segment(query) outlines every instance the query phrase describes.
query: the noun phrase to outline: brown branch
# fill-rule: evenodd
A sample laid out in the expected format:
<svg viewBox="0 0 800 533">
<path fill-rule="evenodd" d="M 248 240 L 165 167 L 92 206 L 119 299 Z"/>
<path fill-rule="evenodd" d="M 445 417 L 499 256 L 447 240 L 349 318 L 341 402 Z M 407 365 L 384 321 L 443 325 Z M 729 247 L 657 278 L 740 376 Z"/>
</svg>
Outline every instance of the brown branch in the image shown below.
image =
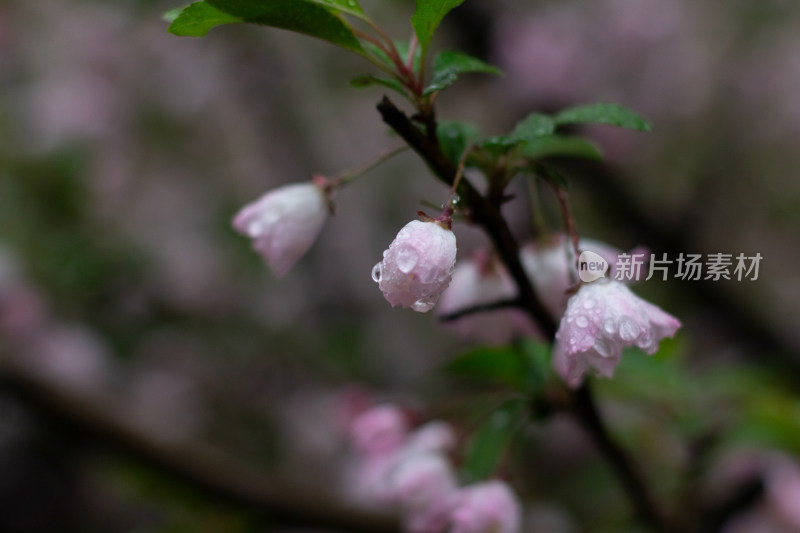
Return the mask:
<svg viewBox="0 0 800 533">
<path fill-rule="evenodd" d="M 517 308 L 521 307 L 520 301 L 517 299 L 508 299 L 472 306 L 450 313 L 439 316 L 439 321 L 443 323 L 451 322 L 473 314 L 488 312 L 509 308 Z"/>
<path fill-rule="evenodd" d="M 468 207 L 471 220 L 483 228 L 492 241 L 498 254 L 516 283 L 520 305 L 539 325 L 547 338 L 554 338 L 557 328 L 557 323 L 541 304 L 519 259 L 519 248 L 501 212 L 499 203 L 482 196 L 468 181 L 463 180 L 458 190 L 463 204 Z M 613 441 L 600 417 L 589 387 L 585 386 L 573 393 L 573 413 L 589 434 L 614 471 L 640 519 L 657 531 L 668 531 L 667 527 L 655 505 L 646 484 L 631 459 L 622 448 Z M 427 135 L 386 97 L 376 106 L 385 123 L 397 132 L 422 158 L 441 181 L 451 186 L 456 176 L 456 167 L 444 154 L 435 135 Z"/>
<path fill-rule="evenodd" d="M 290 480 L 271 480 L 241 462 L 200 447 L 163 442 L 124 422 L 119 415 L 91 400 L 31 375 L 24 367 L 7 360 L 0 362 L 0 386 L 14 394 L 26 404 L 38 410 L 49 418 L 66 424 L 71 431 L 76 430 L 116 451 L 132 456 L 164 472 L 209 496 L 234 506 L 266 516 L 271 524 L 299 527 L 317 527 L 336 531 L 370 533 L 400 533 L 399 521 L 393 516 L 356 507 L 317 487 L 302 486 Z"/>
</svg>

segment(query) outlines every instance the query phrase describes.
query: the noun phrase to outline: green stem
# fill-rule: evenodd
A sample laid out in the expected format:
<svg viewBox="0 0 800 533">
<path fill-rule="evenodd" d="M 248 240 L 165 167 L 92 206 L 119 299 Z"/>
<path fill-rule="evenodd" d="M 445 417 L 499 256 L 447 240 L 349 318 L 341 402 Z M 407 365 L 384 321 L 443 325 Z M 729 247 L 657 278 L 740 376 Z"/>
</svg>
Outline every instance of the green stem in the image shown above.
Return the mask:
<svg viewBox="0 0 800 533">
<path fill-rule="evenodd" d="M 348 170 L 329 180 L 328 187 L 332 189 L 336 188 L 340 188 L 346 185 L 387 161 L 396 155 L 409 149 L 408 145 L 404 144 L 391 148 L 385 149 L 371 159 L 362 164 L 357 167 Z"/>
</svg>

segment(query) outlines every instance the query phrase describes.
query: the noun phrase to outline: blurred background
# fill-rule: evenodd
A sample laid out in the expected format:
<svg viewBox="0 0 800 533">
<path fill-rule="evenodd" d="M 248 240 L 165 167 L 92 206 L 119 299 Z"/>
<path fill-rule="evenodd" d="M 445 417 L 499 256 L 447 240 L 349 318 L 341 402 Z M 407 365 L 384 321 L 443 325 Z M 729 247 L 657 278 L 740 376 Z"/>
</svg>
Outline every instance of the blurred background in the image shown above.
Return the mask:
<svg viewBox="0 0 800 533">
<path fill-rule="evenodd" d="M 198 492 L 161 465 L 118 451 L 131 449 L 112 436 L 76 426 L 75 420 L 101 405 L 132 429 L 167 447 L 189 445 L 219 450 L 256 470 L 332 487 L 347 455 L 344 430 L 350 411 L 378 399 L 399 401 L 422 419 L 448 415 L 468 428 L 481 404 L 474 387 L 443 378 L 440 367 L 470 345 L 438 325 L 434 317 L 389 307 L 370 278 L 370 270 L 396 233 L 427 201 L 439 205 L 448 193 L 410 152 L 401 155 L 338 194 L 335 211 L 315 246 L 284 280 L 277 281 L 229 222 L 237 209 L 272 187 L 354 167 L 396 143 L 374 109 L 382 90 L 356 91 L 347 82 L 372 66 L 322 42 L 281 31 L 238 25 L 217 28 L 202 40 L 169 35 L 160 15 L 176 4 L 155 0 L 38 2 L 0 3 L 0 351 L 31 383 L 7 374 L 0 389 L 0 531 L 79 531 L 272 531 L 259 516 Z M 607 155 L 605 164 L 566 165 L 578 232 L 627 250 L 642 244 L 659 253 L 761 253 L 758 281 L 645 281 L 635 291 L 682 319 L 684 327 L 669 348 L 684 370 L 675 377 L 703 390 L 716 369 L 742 364 L 752 380 L 726 381 L 727 401 L 690 396 L 686 407 L 714 427 L 743 417 L 738 395 L 786 392 L 769 404 L 772 425 L 750 440 L 800 451 L 800 405 L 795 394 L 800 384 L 800 246 L 800 6 L 790 1 L 631 0 L 517 1 L 469 0 L 446 19 L 433 47 L 462 49 L 503 68 L 505 78 L 467 77 L 438 99 L 440 118 L 473 121 L 488 135 L 504 133 L 528 113 L 594 101 L 615 101 L 639 111 L 655 125 L 648 135 L 601 127 L 585 129 Z M 537 520 L 549 520 L 551 531 L 618 531 L 606 514 L 627 504 L 616 492 L 588 503 L 570 494 L 570 482 L 592 487 L 614 482 L 569 421 L 557 419 L 531 429 L 519 485 Z M 668 414 L 685 388 L 666 389 L 645 410 L 631 413 L 630 398 L 653 397 L 646 380 L 668 379 L 651 368 L 632 391 L 609 388 L 609 414 L 630 444 L 665 468 L 683 457 Z M 396 38 L 407 39 L 413 1 L 362 0 L 362 6 Z M 531 237 L 523 191 L 507 210 L 520 242 Z M 456 227 L 462 257 L 488 244 L 476 230 Z M 548 208 L 547 218 L 558 229 L 558 211 Z"/>
</svg>

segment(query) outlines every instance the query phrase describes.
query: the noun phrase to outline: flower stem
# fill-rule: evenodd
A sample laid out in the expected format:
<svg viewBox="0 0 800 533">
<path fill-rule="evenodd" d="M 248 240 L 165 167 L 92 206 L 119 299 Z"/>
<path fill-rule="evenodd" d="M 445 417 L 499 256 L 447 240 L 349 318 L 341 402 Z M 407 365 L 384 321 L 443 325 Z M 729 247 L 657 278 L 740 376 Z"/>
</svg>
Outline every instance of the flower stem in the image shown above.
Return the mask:
<svg viewBox="0 0 800 533">
<path fill-rule="evenodd" d="M 405 143 L 394 147 L 385 149 L 371 159 L 352 169 L 346 171 L 331 179 L 327 186 L 330 189 L 340 188 L 346 185 L 387 161 L 396 155 L 410 149 Z"/>
</svg>

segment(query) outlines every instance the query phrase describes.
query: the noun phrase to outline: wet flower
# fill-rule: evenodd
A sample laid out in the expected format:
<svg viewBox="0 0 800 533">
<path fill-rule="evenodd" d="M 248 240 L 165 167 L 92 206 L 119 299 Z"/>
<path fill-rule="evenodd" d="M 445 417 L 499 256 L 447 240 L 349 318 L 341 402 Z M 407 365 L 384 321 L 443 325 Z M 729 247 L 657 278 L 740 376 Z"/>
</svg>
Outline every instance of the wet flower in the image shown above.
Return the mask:
<svg viewBox="0 0 800 533">
<path fill-rule="evenodd" d="M 436 312 L 440 316 L 444 316 L 475 307 L 514 299 L 517 293 L 515 284 L 504 265 L 486 251 L 480 251 L 470 258 L 459 261 L 453 272 L 451 283 L 442 295 Z M 506 344 L 521 336 L 535 336 L 539 332 L 524 311 L 511 307 L 504 307 L 470 314 L 444 323 L 465 337 L 493 344 Z"/>
<path fill-rule="evenodd" d="M 612 280 L 599 280 L 582 286 L 570 299 L 556 335 L 556 341 L 553 352 L 553 364 L 556 371 L 570 387 L 577 387 L 581 383 L 586 370 L 591 366 L 602 376 L 612 377 L 615 369 L 620 360 L 623 347 L 637 346 L 648 354 L 656 353 L 660 339 L 672 337 L 680 326 L 680 322 L 674 317 L 633 294 L 627 286 L 620 282 Z"/>
<path fill-rule="evenodd" d="M 233 219 L 233 226 L 239 232 L 253 239 L 253 248 L 259 252 L 278 277 L 283 277 L 310 248 L 323 226 L 328 214 L 328 199 L 322 187 L 313 181 L 286 185 L 269 191 L 257 200 L 241 209 Z"/>
<path fill-rule="evenodd" d="M 451 515 L 452 525 L 450 531 L 454 533 L 516 533 L 520 530 L 521 512 L 519 503 L 514 493 L 507 484 L 501 481 L 494 480 L 467 486 L 457 492 L 453 498 L 454 505 Z"/>
<path fill-rule="evenodd" d="M 377 282 L 387 301 L 393 306 L 409 307 L 418 312 L 427 312 L 435 306 L 441 294 L 449 285 L 456 258 L 456 238 L 447 225 L 437 220 L 424 221 L 414 220 L 402 228 L 388 249 L 384 251 L 382 261 L 373 268 L 373 279 Z"/>
</svg>

